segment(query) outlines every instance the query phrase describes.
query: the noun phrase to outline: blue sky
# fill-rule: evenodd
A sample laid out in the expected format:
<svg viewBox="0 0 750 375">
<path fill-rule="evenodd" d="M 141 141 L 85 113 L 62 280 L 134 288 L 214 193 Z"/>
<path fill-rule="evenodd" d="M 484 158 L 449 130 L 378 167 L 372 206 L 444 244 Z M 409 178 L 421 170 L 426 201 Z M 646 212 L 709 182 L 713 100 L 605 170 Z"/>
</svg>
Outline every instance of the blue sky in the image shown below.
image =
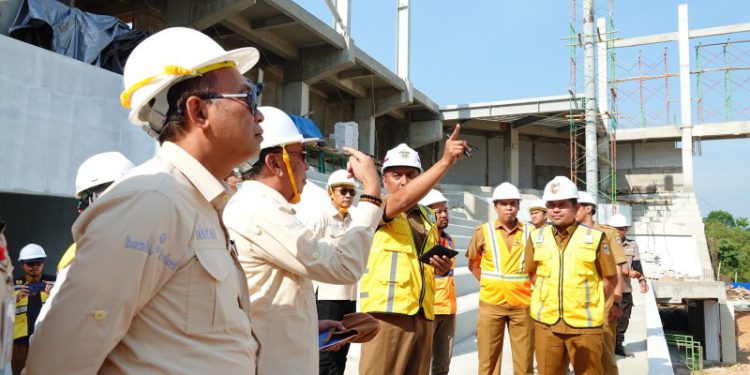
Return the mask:
<svg viewBox="0 0 750 375">
<path fill-rule="evenodd" d="M 411 79 L 416 87 L 442 106 L 456 104 L 565 94 L 569 86 L 569 50 L 563 37 L 567 37 L 570 20 L 570 5 L 568 0 L 527 0 L 523 1 L 469 0 L 458 2 L 446 0 L 411 0 Z M 689 1 L 659 0 L 621 0 L 615 2 L 615 25 L 617 38 L 677 31 L 677 6 L 681 3 L 688 3 L 690 29 L 750 22 L 750 1 L 743 0 Z M 750 198 L 744 193 L 750 189 L 750 174 L 744 173 L 750 139 L 701 142 L 702 155 L 694 159 L 696 192 L 703 215 L 713 209 L 723 209 L 737 216 L 750 217 Z M 357 45 L 389 68 L 395 70 L 396 40 L 396 0 L 351 0 L 352 14 L 352 35 Z M 330 25 L 332 18 L 324 0 L 295 0 L 302 6 Z M 644 61 L 657 61 L 666 43 L 643 49 Z M 750 102 L 750 93 L 744 89 L 736 89 L 735 94 L 736 108 Z M 623 64 L 636 62 L 637 49 L 628 49 L 617 55 Z M 672 51 L 668 63 L 672 72 L 677 72 L 677 45 L 673 43 L 667 46 Z M 607 16 L 609 1 L 596 1 L 597 16 Z M 670 80 L 672 102 L 678 99 L 677 80 Z M 750 39 L 749 34 L 734 34 L 732 40 Z M 718 84 L 720 79 L 708 76 L 705 82 Z M 724 41 L 727 37 L 718 37 L 702 43 Z M 581 0 L 578 0 L 578 18 L 580 24 Z M 671 112 L 679 114 L 679 108 L 676 102 Z"/>
</svg>

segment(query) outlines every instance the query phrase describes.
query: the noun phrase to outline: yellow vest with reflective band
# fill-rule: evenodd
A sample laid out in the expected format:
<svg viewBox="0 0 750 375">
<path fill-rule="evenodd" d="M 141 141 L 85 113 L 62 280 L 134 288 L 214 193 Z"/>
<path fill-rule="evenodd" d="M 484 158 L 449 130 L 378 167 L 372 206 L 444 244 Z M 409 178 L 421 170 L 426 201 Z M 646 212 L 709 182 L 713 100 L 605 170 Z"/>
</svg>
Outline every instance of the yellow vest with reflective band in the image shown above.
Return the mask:
<svg viewBox="0 0 750 375">
<path fill-rule="evenodd" d="M 597 253 L 603 233 L 597 230 L 579 224 L 563 250 L 558 249 L 551 225 L 533 231 L 531 237 L 534 248 L 534 261 L 538 262 L 536 272 L 536 281 L 531 300 L 530 313 L 534 320 L 549 325 L 557 323 L 561 317 L 567 325 L 576 328 L 590 328 L 603 326 L 605 303 L 602 279 L 596 268 Z"/>
<path fill-rule="evenodd" d="M 376 231 L 368 260 L 367 269 L 360 282 L 360 307 L 362 311 L 414 315 L 422 308 L 427 319 L 434 320 L 434 297 L 435 285 L 434 270 L 432 266 L 419 262 L 418 257 L 439 242 L 434 217 L 426 207 L 419 206 L 420 211 L 427 235 L 424 244 L 416 245 L 405 211 L 391 221 L 380 226 Z"/>
<path fill-rule="evenodd" d="M 531 229 L 528 225 L 521 223 L 524 229 L 515 232 L 512 248 L 508 249 L 499 229 L 495 228 L 494 222 L 489 222 L 482 225 L 485 242 L 484 250 L 480 264 L 481 271 L 479 300 L 484 302 L 499 305 L 505 303 L 515 306 L 529 306 L 531 294 L 531 286 L 528 276 L 524 271 L 526 243 Z"/>
<path fill-rule="evenodd" d="M 27 296 L 16 302 L 16 311 L 14 325 L 14 331 L 13 340 L 29 336 L 28 329 L 28 303 L 29 297 Z M 45 303 L 49 295 L 48 292 L 40 291 L 42 305 Z M 17 281 L 16 280 L 15 285 L 22 285 L 24 284 Z"/>
<path fill-rule="evenodd" d="M 454 273 L 455 259 L 453 257 L 451 269 L 447 276 L 435 275 L 435 286 L 434 309 L 434 313 L 437 315 L 452 315 L 457 313 L 457 304 L 455 290 Z M 445 237 L 440 237 L 440 244 L 451 249 L 455 249 L 453 241 L 445 232 Z"/>
<path fill-rule="evenodd" d="M 59 263 L 58 262 L 57 270 L 59 271 L 68 266 L 75 259 L 76 247 L 77 249 L 76 243 L 72 243 L 69 247 L 65 252 L 62 257 Z"/>
</svg>

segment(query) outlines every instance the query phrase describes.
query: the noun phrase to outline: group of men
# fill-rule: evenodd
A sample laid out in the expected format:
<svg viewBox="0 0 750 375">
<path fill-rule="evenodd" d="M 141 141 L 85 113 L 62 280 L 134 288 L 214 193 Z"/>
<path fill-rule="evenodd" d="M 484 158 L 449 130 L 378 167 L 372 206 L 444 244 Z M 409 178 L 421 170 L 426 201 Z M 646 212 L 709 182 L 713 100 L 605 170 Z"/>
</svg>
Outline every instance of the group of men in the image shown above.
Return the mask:
<svg viewBox="0 0 750 375">
<path fill-rule="evenodd" d="M 344 374 L 347 348 L 318 354 L 318 333 L 344 331 L 343 318 L 358 308 L 379 322 L 379 333 L 362 345 L 359 374 L 409 374 L 448 374 L 455 326 L 454 260 L 442 255 L 420 260 L 434 246 L 456 247 L 445 229 L 448 224 L 447 199 L 433 188 L 470 147 L 458 137 L 459 125 L 447 139 L 441 159 L 424 171 L 418 153 L 403 143 L 386 153 L 379 176 L 372 158 L 355 149 L 343 148 L 350 156 L 346 170 L 332 174 L 326 189 L 330 199 L 312 223 L 302 223 L 294 214 L 306 182 L 305 145 L 317 140 L 303 137 L 287 114 L 275 108 L 256 106 L 262 87 L 243 76 L 259 59 L 254 47 L 227 51 L 199 31 L 175 26 L 152 35 L 133 51 L 125 67 L 122 105 L 131 108 L 129 119 L 161 142 L 156 157 L 113 178 L 98 179 L 78 191 L 82 212 L 72 229 L 75 242 L 66 253 L 56 282 L 37 321 L 25 324 L 31 337 L 25 367 L 26 374 L 67 373 L 175 373 Z M 480 284 L 478 335 L 480 373 L 499 373 L 503 336 L 507 324 L 512 345 L 515 374 L 533 373 L 533 352 L 541 374 L 560 374 L 568 359 L 578 374 L 602 373 L 602 326 L 612 325 L 621 295 L 614 290 L 621 283 L 614 256 L 625 233 L 612 237 L 575 215 L 592 215 L 573 183 L 559 176 L 545 187 L 544 200 L 534 211 L 545 211 L 532 227 L 516 219 L 521 198 L 517 188 L 505 183 L 492 193 L 498 220 L 477 227 L 466 255 Z M 223 180 L 241 175 L 243 181 L 236 193 Z M 350 212 L 359 186 L 354 177 L 362 183 L 355 215 Z M 627 276 L 641 278 L 643 274 L 628 270 Z"/>
</svg>

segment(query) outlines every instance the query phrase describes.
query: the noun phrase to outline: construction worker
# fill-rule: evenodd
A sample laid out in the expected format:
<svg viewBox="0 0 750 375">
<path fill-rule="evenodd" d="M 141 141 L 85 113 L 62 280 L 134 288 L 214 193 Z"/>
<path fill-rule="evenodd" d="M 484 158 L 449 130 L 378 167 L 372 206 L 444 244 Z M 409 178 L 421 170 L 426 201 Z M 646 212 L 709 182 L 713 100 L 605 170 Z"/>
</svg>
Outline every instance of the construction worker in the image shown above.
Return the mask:
<svg viewBox="0 0 750 375">
<path fill-rule="evenodd" d="M 248 178 L 227 206 L 223 216 L 231 237 L 238 249 L 241 263 L 247 278 L 252 306 L 253 329 L 262 348 L 257 364 L 259 374 L 317 374 L 319 366 L 317 313 L 312 281 L 349 285 L 356 282 L 363 273 L 373 235 L 382 214 L 379 183 L 374 163 L 370 157 L 354 149 L 344 148 L 351 155 L 346 169 L 364 184 L 357 213 L 345 231 L 336 237 L 324 238 L 316 235 L 296 218 L 292 203 L 297 203 L 306 182 L 306 171 L 309 167 L 305 159 L 304 145 L 318 139 L 303 137 L 287 114 L 276 108 L 262 107 L 265 118 L 263 125 L 264 135 L 259 159 L 243 175 Z"/>
<path fill-rule="evenodd" d="M 628 219 L 623 215 L 618 213 L 612 216 L 608 222 L 609 226 L 616 228 L 619 232 L 619 237 L 622 242 L 622 245 L 627 262 L 623 264 L 621 272 L 623 280 L 623 286 L 621 308 L 622 314 L 618 320 L 616 331 L 616 335 L 615 354 L 625 357 L 633 357 L 632 353 L 626 351 L 623 346 L 625 333 L 628 327 L 633 305 L 631 279 L 638 280 L 639 288 L 641 293 L 647 293 L 649 289 L 648 284 L 643 273 L 643 269 L 640 260 L 638 245 L 634 240 L 627 239 L 626 235 L 628 227 Z"/>
<path fill-rule="evenodd" d="M 75 197 L 78 201 L 77 208 L 79 213 L 83 212 L 89 206 L 115 181 L 127 174 L 134 166 L 132 162 L 119 152 L 105 152 L 94 155 L 87 159 L 79 166 L 76 177 L 75 191 Z M 37 327 L 42 323 L 57 293 L 65 281 L 70 264 L 75 259 L 76 244 L 72 243 L 64 253 L 57 266 L 57 275 L 55 284 L 51 291 L 46 303 L 42 307 L 36 322 Z"/>
<path fill-rule="evenodd" d="M 608 375 L 615 375 L 619 374 L 615 354 L 615 331 L 618 324 L 617 320 L 621 313 L 619 306 L 622 300 L 623 280 L 621 273 L 622 266 L 626 261 L 625 255 L 622 247 L 619 233 L 615 228 L 595 223 L 594 218 L 596 214 L 597 205 L 596 200 L 592 195 L 586 192 L 580 191 L 578 199 L 579 207 L 576 217 L 578 223 L 601 231 L 605 233 L 609 248 L 613 255 L 616 264 L 617 276 L 617 284 L 611 296 L 607 299 L 605 309 L 605 315 L 608 316 L 603 327 L 603 339 L 602 364 L 604 373 Z"/>
<path fill-rule="evenodd" d="M 4 233 L 6 226 L 6 221 L 0 216 L 0 306 L 15 306 L 15 294 L 13 288 L 13 269 L 12 264 L 8 255 L 7 240 Z M 8 375 L 12 373 L 11 365 L 14 327 L 14 314 L 7 314 L 4 311 L 0 318 L 0 374 L 4 375 Z"/>
<path fill-rule="evenodd" d="M 617 282 L 616 270 L 613 256 L 604 233 L 593 228 L 578 224 L 575 219 L 578 207 L 578 191 L 574 183 L 564 176 L 557 176 L 546 185 L 543 196 L 551 224 L 532 231 L 525 256 L 525 268 L 534 283 L 530 308 L 531 317 L 535 320 L 535 350 L 539 375 L 552 374 L 557 375 L 565 372 L 567 360 L 571 362 L 576 374 L 602 374 L 601 352 L 602 348 L 602 328 L 607 318 L 605 314 L 605 301 L 610 297 Z"/>
<path fill-rule="evenodd" d="M 221 181 L 236 165 L 258 154 L 263 131 L 257 124 L 264 119 L 256 104 L 259 88 L 242 75 L 255 65 L 260 54 L 254 47 L 226 51 L 206 34 L 189 28 L 175 27 L 160 31 L 140 43 L 129 56 L 123 75 L 125 90 L 121 97 L 122 105 L 131 108 L 129 119 L 160 140 L 161 146 L 155 157 L 132 170 L 127 177 L 116 182 L 78 217 L 71 230 L 78 248 L 63 288 L 58 293 L 45 319 L 32 338 L 26 370 L 29 375 L 59 373 L 212 373 L 245 374 L 254 372 L 258 345 L 252 334 L 246 281 L 234 250 L 227 238 L 221 214 L 230 192 Z"/>
<path fill-rule="evenodd" d="M 497 219 L 479 226 L 474 231 L 466 255 L 469 259 L 469 268 L 480 283 L 479 308 L 477 327 L 477 348 L 479 359 L 479 374 L 500 375 L 505 328 L 507 324 L 513 358 L 513 374 L 533 374 L 533 355 L 534 347 L 533 334 L 534 326 L 529 314 L 529 307 L 531 295 L 531 284 L 528 276 L 524 271 L 526 245 L 529 234 L 533 228 L 517 219 L 521 197 L 519 190 L 512 184 L 505 182 L 495 188 L 492 197 Z"/>
<path fill-rule="evenodd" d="M 454 277 L 455 259 L 451 259 L 451 269 L 446 276 L 435 274 L 435 286 L 434 309 L 435 315 L 432 354 L 431 375 L 445 375 L 449 373 L 455 334 L 455 315 L 457 311 L 457 304 Z M 432 189 L 425 197 L 420 200 L 419 204 L 430 208 L 435 216 L 438 235 L 440 245 L 452 249 L 456 248 L 452 238 L 445 230 L 449 226 L 448 200 L 440 191 Z"/>
<path fill-rule="evenodd" d="M 528 207 L 530 218 L 530 222 L 537 230 L 547 224 L 546 209 L 544 201 L 540 200 L 536 200 Z"/>
<path fill-rule="evenodd" d="M 380 321 L 380 330 L 375 339 L 362 345 L 359 371 L 362 375 L 429 374 L 434 330 L 434 312 L 435 274 L 446 276 L 450 272 L 452 263 L 447 257 L 432 256 L 429 264 L 421 263 L 418 258 L 433 248 L 439 241 L 434 217 L 429 210 L 417 204 L 429 191 L 468 150 L 467 142 L 456 139 L 461 128 L 458 124 L 446 142 L 442 158 L 424 173 L 418 153 L 403 143 L 386 152 L 382 167 L 383 183 L 389 194 L 385 199 L 383 216 L 374 237 L 366 271 L 360 282 L 360 308 Z"/>
<path fill-rule="evenodd" d="M 326 206 L 318 217 L 309 226 L 314 234 L 322 238 L 333 240 L 341 235 L 348 229 L 352 222 L 352 216 L 349 211 L 357 194 L 357 182 L 349 176 L 347 170 L 337 170 L 331 174 L 327 182 L 326 189 L 332 204 Z M 314 281 L 312 286 L 315 293 L 318 318 L 339 321 L 347 314 L 356 312 L 356 300 L 357 286 L 356 282 L 343 285 L 330 284 Z M 350 345 L 346 344 L 340 350 L 321 352 L 319 360 L 319 374 L 343 375 Z"/>
<path fill-rule="evenodd" d="M 13 375 L 20 375 L 26 361 L 29 349 L 29 337 L 34 333 L 35 323 L 43 304 L 47 301 L 50 290 L 55 280 L 54 276 L 43 274 L 44 265 L 47 255 L 41 246 L 31 243 L 21 249 L 18 260 L 24 272 L 23 276 L 14 280 L 15 290 L 16 306 L 13 340 L 14 338 L 12 365 Z"/>
</svg>

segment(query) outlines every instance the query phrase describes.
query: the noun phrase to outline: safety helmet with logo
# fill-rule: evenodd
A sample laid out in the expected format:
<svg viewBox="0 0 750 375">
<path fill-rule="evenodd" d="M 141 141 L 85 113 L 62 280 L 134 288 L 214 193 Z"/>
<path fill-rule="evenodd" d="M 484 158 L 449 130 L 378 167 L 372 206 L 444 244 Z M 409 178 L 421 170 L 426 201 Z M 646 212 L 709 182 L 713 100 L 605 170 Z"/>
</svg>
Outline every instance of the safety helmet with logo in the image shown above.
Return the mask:
<svg viewBox="0 0 750 375">
<path fill-rule="evenodd" d="M 380 173 L 384 173 L 387 168 L 399 166 L 413 167 L 418 169 L 421 174 L 423 171 L 420 158 L 418 153 L 405 144 L 402 143 L 397 146 L 386 153 Z"/>
<path fill-rule="evenodd" d="M 340 169 L 332 173 L 328 180 L 326 188 L 329 189 L 333 187 L 340 186 L 344 185 L 349 186 L 356 188 L 358 185 L 354 178 L 348 176 L 348 171 L 344 169 Z"/>
<path fill-rule="evenodd" d="M 535 200 L 530 204 L 528 209 L 530 213 L 536 211 L 540 211 L 545 212 L 547 211 L 546 206 L 543 200 Z"/>
<path fill-rule="evenodd" d="M 46 259 L 46 254 L 43 248 L 39 245 L 31 243 L 23 247 L 20 252 L 18 257 L 19 262 L 23 262 L 40 259 Z"/>
<path fill-rule="evenodd" d="M 590 205 L 595 206 L 597 205 L 596 200 L 590 193 L 583 191 L 579 191 L 578 194 L 578 203 L 584 205 Z"/>
<path fill-rule="evenodd" d="M 500 200 L 521 200 L 521 196 L 519 191 L 516 186 L 508 182 L 504 182 L 496 187 L 493 191 L 492 198 L 493 202 Z"/>
<path fill-rule="evenodd" d="M 562 176 L 557 176 L 546 184 L 542 199 L 546 202 L 567 200 L 570 199 L 578 199 L 578 190 L 575 184 L 569 178 Z"/>
<path fill-rule="evenodd" d="M 610 217 L 607 223 L 607 225 L 608 225 L 615 228 L 625 228 L 629 226 L 628 220 L 627 219 L 624 215 L 620 213 L 616 213 Z"/>
<path fill-rule="evenodd" d="M 121 94 L 121 104 L 126 108 L 130 108 L 129 120 L 136 125 L 140 125 L 153 137 L 157 137 L 163 127 L 169 107 L 167 96 L 170 87 L 183 80 L 195 77 L 220 68 L 233 67 L 243 74 L 252 68 L 259 59 L 259 51 L 252 47 L 248 47 L 227 51 L 207 35 L 193 29 L 182 27 L 172 27 L 161 31 L 149 37 L 139 44 L 130 54 L 124 69 L 123 78 L 125 90 Z"/>
<path fill-rule="evenodd" d="M 81 198 L 83 192 L 91 188 L 104 184 L 113 182 L 128 173 L 134 166 L 132 162 L 119 152 L 104 152 L 90 157 L 83 162 L 79 167 L 77 173 L 75 186 L 76 192 L 75 194 L 76 198 Z"/>
<path fill-rule="evenodd" d="M 448 201 L 446 197 L 439 191 L 435 189 L 431 189 L 426 196 L 422 198 L 419 202 L 419 204 L 425 206 L 429 206 L 438 203 L 447 203 Z"/>
</svg>

